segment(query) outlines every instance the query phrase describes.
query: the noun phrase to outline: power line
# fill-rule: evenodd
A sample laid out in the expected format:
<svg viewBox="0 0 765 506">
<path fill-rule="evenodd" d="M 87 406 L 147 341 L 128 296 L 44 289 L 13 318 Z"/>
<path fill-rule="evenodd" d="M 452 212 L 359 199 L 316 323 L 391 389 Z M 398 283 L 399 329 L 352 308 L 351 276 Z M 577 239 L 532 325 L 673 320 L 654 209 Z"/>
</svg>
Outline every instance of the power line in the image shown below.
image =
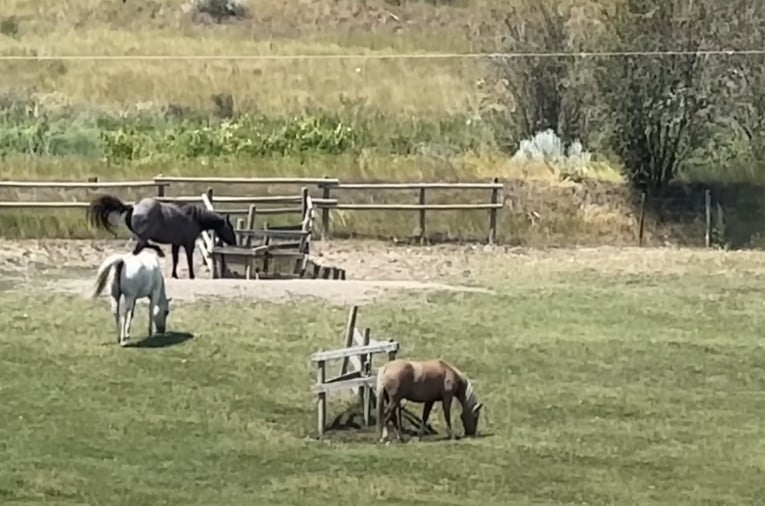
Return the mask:
<svg viewBox="0 0 765 506">
<path fill-rule="evenodd" d="M 0 55 L 0 61 L 169 61 L 173 60 L 184 61 L 196 60 L 207 61 L 240 61 L 297 60 L 346 60 L 419 59 L 507 59 L 530 58 L 598 58 L 629 57 L 694 56 L 732 56 L 736 55 L 751 56 L 765 56 L 765 49 L 748 49 L 746 50 L 708 50 L 688 51 L 678 50 L 656 51 L 604 51 L 556 52 L 484 52 L 462 53 L 367 53 L 345 54 L 301 54 L 287 55 L 283 54 L 263 55 Z"/>
</svg>

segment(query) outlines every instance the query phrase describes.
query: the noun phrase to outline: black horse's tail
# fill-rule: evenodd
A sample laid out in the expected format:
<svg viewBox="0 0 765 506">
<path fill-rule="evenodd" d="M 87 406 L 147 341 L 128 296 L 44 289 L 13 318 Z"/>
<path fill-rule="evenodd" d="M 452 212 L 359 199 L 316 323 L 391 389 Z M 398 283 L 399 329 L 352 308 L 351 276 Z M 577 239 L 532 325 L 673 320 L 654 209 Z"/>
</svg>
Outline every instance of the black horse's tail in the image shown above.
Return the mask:
<svg viewBox="0 0 765 506">
<path fill-rule="evenodd" d="M 113 213 L 121 214 L 126 212 L 125 220 L 127 227 L 132 230 L 130 223 L 133 210 L 133 205 L 124 203 L 119 199 L 111 195 L 101 195 L 94 199 L 90 204 L 87 210 L 88 221 L 93 226 L 104 229 L 112 233 L 116 238 L 116 235 L 109 220 L 110 215 Z"/>
</svg>

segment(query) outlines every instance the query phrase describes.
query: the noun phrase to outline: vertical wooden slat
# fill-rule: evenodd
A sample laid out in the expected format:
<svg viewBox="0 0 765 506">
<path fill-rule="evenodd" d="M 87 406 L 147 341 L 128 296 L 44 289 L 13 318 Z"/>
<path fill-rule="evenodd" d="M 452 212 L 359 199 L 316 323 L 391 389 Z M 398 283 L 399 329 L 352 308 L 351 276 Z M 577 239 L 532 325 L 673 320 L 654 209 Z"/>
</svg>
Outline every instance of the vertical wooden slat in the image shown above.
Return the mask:
<svg viewBox="0 0 765 506">
<path fill-rule="evenodd" d="M 354 333 L 358 311 L 358 306 L 355 305 L 351 307 L 345 329 L 345 348 L 352 346 Z M 343 375 L 347 372 L 350 358 L 345 356 L 342 361 L 340 375 Z"/>
<path fill-rule="evenodd" d="M 488 240 L 489 244 L 496 244 L 497 236 L 497 222 L 498 208 L 491 208 L 489 216 L 489 235 Z M 499 204 L 499 188 L 493 188 L 491 195 L 491 204 Z M 496 184 L 499 182 L 499 179 L 496 177 L 491 181 Z"/>
<path fill-rule="evenodd" d="M 322 230 L 321 237 L 322 241 L 330 239 L 330 209 L 326 206 L 322 208 Z M 322 189 L 322 198 L 326 200 L 331 198 L 331 189 L 329 183 L 325 183 L 321 185 Z M 324 176 L 325 180 L 328 176 Z"/>
<path fill-rule="evenodd" d="M 425 226 L 426 216 L 426 210 L 422 207 L 419 211 L 420 242 L 421 244 L 425 244 L 426 232 Z M 421 206 L 424 206 L 426 202 L 425 188 L 420 188 L 419 193 L 419 201 L 418 201 Z"/>
<path fill-rule="evenodd" d="M 319 437 L 322 438 L 326 424 L 326 393 L 321 392 L 318 394 L 317 409 L 317 426 Z M 317 384 L 324 384 L 325 380 L 325 361 L 321 361 L 317 363 Z"/>
</svg>

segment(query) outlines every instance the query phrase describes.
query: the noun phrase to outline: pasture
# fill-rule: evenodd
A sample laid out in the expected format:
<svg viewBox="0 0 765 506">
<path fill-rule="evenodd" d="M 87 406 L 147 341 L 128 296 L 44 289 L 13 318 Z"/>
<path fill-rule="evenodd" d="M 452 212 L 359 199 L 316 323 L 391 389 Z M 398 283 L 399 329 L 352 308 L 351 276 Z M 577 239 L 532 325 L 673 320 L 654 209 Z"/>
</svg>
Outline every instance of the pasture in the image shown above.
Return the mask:
<svg viewBox="0 0 765 506">
<path fill-rule="evenodd" d="M 528 250 L 447 246 L 410 249 L 370 243 L 322 245 L 322 254 L 347 268 L 358 281 L 338 289 L 338 282 L 302 281 L 288 286 L 255 281 L 226 288 L 228 280 L 173 280 L 168 289 L 176 302 L 168 324 L 173 333 L 132 348 L 117 347 L 107 301 L 86 299 L 99 257 L 125 246 L 120 242 L 5 242 L 1 257 L 0 314 L 0 495 L 3 504 L 313 504 L 641 504 L 753 504 L 765 501 L 765 431 L 761 419 L 765 403 L 765 353 L 761 343 L 763 254 L 663 249 Z M 438 405 L 431 421 L 440 434 L 426 441 L 375 445 L 374 429 L 329 432 L 325 441 L 316 441 L 310 352 L 337 346 L 349 303 L 361 303 L 360 324 L 402 343 L 402 358 L 447 357 L 469 373 L 486 408 L 478 439 L 442 441 L 444 422 Z M 468 286 L 474 290 L 391 290 L 373 282 L 392 278 Z M 137 309 L 135 339 L 144 337 L 145 305 Z M 330 404 L 330 419 L 349 405 L 336 397 Z M 302 291 L 312 283 L 325 283 L 324 288 Z"/>
</svg>

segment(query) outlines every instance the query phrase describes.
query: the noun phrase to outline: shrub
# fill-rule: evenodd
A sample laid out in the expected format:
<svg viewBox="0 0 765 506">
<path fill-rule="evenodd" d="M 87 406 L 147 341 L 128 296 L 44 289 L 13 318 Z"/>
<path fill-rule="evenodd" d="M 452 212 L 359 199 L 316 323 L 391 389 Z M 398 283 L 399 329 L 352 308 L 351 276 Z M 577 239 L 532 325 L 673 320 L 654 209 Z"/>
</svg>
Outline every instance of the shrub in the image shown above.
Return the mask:
<svg viewBox="0 0 765 506">
<path fill-rule="evenodd" d="M 531 140 L 522 140 L 518 149 L 513 156 L 513 160 L 528 161 L 534 160 L 543 161 L 556 168 L 560 176 L 565 179 L 580 179 L 586 176 L 591 162 L 591 154 L 583 151 L 582 144 L 577 140 L 573 141 L 566 149 L 563 142 L 552 129 L 538 132 Z"/>
</svg>

